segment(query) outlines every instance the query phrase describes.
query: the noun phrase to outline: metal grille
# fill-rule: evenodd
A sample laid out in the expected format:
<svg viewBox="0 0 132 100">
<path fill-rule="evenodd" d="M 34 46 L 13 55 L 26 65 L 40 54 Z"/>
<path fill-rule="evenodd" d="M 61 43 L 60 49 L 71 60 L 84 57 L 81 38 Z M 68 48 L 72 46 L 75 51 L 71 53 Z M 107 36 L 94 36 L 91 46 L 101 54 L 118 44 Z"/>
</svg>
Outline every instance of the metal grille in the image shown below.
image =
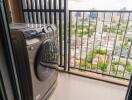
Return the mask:
<svg viewBox="0 0 132 100">
<path fill-rule="evenodd" d="M 68 67 L 70 72 L 70 69 L 76 69 L 93 72 L 95 73 L 126 79 L 130 79 L 131 74 L 132 70 L 132 47 L 131 49 L 132 43 L 132 12 L 130 11 L 97 11 L 93 10 L 91 11 L 87 11 L 79 10 L 81 11 L 76 10 L 73 10 L 69 11 L 69 47 L 68 52 L 69 50 L 68 61 Z"/>
<path fill-rule="evenodd" d="M 67 62 L 66 64 L 67 60 L 67 49 L 66 49 L 67 47 L 66 42 L 67 38 L 66 31 L 66 24 L 67 26 L 66 19 L 67 4 L 66 0 L 22 0 L 23 8 L 23 12 L 24 18 L 26 23 L 41 24 L 54 24 L 58 27 L 59 39 L 60 55 L 60 66 L 65 68 L 66 70 Z"/>
</svg>

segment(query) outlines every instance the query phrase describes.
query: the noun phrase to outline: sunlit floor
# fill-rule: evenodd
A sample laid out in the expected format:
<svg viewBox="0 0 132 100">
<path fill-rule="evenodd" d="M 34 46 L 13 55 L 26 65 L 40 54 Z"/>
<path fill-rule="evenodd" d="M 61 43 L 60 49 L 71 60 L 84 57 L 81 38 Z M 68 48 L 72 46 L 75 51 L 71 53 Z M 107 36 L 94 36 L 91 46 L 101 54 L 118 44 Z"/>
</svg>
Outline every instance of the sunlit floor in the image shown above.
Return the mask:
<svg viewBox="0 0 132 100">
<path fill-rule="evenodd" d="M 59 73 L 58 82 L 57 88 L 56 89 L 52 95 L 50 99 L 51 100 L 124 100 L 126 94 L 127 88 L 127 87 L 120 86 L 108 83 L 95 80 L 90 79 L 77 76 L 64 73 Z"/>
</svg>

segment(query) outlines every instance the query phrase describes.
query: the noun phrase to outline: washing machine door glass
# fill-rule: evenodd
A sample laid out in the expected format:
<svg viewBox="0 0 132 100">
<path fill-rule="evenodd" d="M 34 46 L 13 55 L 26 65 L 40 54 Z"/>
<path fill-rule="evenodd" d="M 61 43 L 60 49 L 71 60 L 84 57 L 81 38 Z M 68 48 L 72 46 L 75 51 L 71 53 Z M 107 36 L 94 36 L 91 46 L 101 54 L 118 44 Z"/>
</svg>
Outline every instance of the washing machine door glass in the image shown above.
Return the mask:
<svg viewBox="0 0 132 100">
<path fill-rule="evenodd" d="M 55 72 L 58 67 L 58 49 L 57 49 L 58 47 L 56 43 L 54 43 L 56 42 L 50 39 L 49 39 L 45 41 L 44 41 L 38 50 L 36 58 L 35 70 L 36 72 L 35 71 L 37 78 L 41 81 L 42 81 L 46 80 L 49 76 Z"/>
</svg>

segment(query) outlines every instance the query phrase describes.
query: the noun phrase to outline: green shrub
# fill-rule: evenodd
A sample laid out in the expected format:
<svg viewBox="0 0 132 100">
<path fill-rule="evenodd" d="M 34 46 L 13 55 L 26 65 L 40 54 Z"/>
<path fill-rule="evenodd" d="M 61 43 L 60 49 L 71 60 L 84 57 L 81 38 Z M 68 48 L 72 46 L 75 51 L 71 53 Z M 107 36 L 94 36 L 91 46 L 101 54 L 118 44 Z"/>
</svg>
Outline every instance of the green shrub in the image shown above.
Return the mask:
<svg viewBox="0 0 132 100">
<path fill-rule="evenodd" d="M 127 66 L 126 64 L 126 69 L 128 72 L 132 72 L 132 65 L 128 64 Z"/>
<path fill-rule="evenodd" d="M 126 41 L 123 46 L 124 48 L 128 48 L 129 46 L 128 42 Z"/>
<path fill-rule="evenodd" d="M 132 42 L 132 37 L 128 37 L 128 41 L 131 42 Z"/>
<path fill-rule="evenodd" d="M 80 31 L 78 31 L 77 33 L 79 37 L 80 35 L 80 38 L 83 34 L 84 35 L 88 34 L 88 37 L 91 37 L 93 35 L 94 31 L 94 29 L 88 28 L 85 29 L 87 30 L 83 29 L 86 30 L 82 32 L 82 28 L 80 33 Z M 80 26 L 79 29 L 80 30 Z M 85 25 L 85 27 L 86 27 L 86 26 Z"/>
<path fill-rule="evenodd" d="M 101 71 L 106 72 L 107 71 L 107 67 L 109 65 L 101 62 L 100 62 L 98 63 L 98 67 Z"/>
<path fill-rule="evenodd" d="M 81 67 L 85 67 L 86 65 L 85 60 L 83 58 L 81 61 L 81 65 L 80 63 Z"/>
<path fill-rule="evenodd" d="M 96 49 L 93 51 L 91 51 L 87 53 L 87 61 L 90 62 L 91 62 L 96 55 L 97 54 L 106 55 L 107 53 L 107 51 L 106 50 Z"/>
<path fill-rule="evenodd" d="M 131 72 L 132 72 L 132 65 L 131 65 L 128 63 L 127 65 L 122 62 L 117 61 L 113 61 L 112 64 L 112 71 L 115 72 L 116 71 L 116 67 L 119 65 L 123 65 L 121 66 L 126 67 L 126 71 Z"/>
<path fill-rule="evenodd" d="M 116 33 L 117 31 L 115 26 L 113 26 L 112 25 L 111 30 L 112 33 Z"/>
<path fill-rule="evenodd" d="M 108 32 L 109 30 L 110 29 L 106 26 L 108 25 L 104 25 L 103 30 L 103 32 Z"/>
<path fill-rule="evenodd" d="M 104 27 L 103 30 L 103 32 L 108 32 L 108 29 Z"/>
<path fill-rule="evenodd" d="M 113 61 L 112 64 L 115 65 L 123 65 L 124 67 L 124 63 L 122 62 L 117 61 Z"/>
<path fill-rule="evenodd" d="M 118 30 L 118 33 L 116 34 L 120 35 L 124 35 L 122 34 L 126 31 L 122 29 Z"/>
<path fill-rule="evenodd" d="M 112 64 L 112 72 L 115 73 L 116 71 L 116 66 L 119 65 L 119 61 L 113 61 Z"/>
<path fill-rule="evenodd" d="M 82 37 L 83 35 L 83 33 L 81 32 L 79 32 L 77 33 L 79 37 Z"/>
<path fill-rule="evenodd" d="M 91 69 L 96 69 L 97 68 L 97 64 L 92 64 Z"/>
<path fill-rule="evenodd" d="M 106 50 L 96 49 L 96 53 L 98 54 L 105 55 L 107 54 L 107 51 Z"/>
<path fill-rule="evenodd" d="M 120 63 L 117 61 L 113 61 L 112 64 L 114 65 L 118 65 Z"/>
<path fill-rule="evenodd" d="M 85 33 L 86 35 L 87 33 L 90 38 L 93 34 L 94 32 L 94 29 L 92 28 L 87 28 L 87 32 L 86 30 Z"/>
<path fill-rule="evenodd" d="M 78 27 L 77 25 L 78 29 L 82 29 L 82 25 L 78 25 Z"/>
<path fill-rule="evenodd" d="M 91 68 L 91 64 L 89 63 L 84 59 L 82 59 L 81 62 L 80 66 L 82 67 Z"/>
<path fill-rule="evenodd" d="M 95 53 L 93 51 L 89 51 L 91 52 L 88 52 L 87 57 L 87 61 L 90 62 L 92 61 L 95 56 Z"/>
<path fill-rule="evenodd" d="M 115 72 L 116 70 L 115 65 L 112 64 L 112 71 Z"/>
</svg>

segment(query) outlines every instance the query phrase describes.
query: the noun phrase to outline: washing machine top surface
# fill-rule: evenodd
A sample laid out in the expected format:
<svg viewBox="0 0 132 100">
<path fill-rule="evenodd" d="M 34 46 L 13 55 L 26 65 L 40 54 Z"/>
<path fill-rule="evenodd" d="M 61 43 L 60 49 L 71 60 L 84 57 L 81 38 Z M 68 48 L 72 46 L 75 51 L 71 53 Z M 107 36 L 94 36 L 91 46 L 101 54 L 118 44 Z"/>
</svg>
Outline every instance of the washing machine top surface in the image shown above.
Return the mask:
<svg viewBox="0 0 132 100">
<path fill-rule="evenodd" d="M 14 23 L 16 24 L 11 24 L 10 27 L 11 30 L 16 30 L 23 31 L 24 36 L 26 40 L 26 44 L 29 45 L 31 45 L 39 42 L 43 39 L 41 38 L 39 37 L 42 37 L 47 38 L 43 36 L 45 36 L 49 33 L 52 33 L 57 30 L 55 25 L 51 24 L 50 25 L 46 24 L 32 24 L 18 23 Z"/>
<path fill-rule="evenodd" d="M 14 24 L 10 24 L 10 28 L 12 29 L 16 29 L 27 30 L 31 30 L 29 29 L 34 30 L 38 30 L 39 32 L 42 28 L 46 28 L 46 27 L 50 26 L 55 30 L 56 30 L 56 26 L 53 24 L 33 24 L 19 23 L 12 23 Z M 48 30 L 46 31 L 50 31 L 52 30 Z"/>
</svg>

